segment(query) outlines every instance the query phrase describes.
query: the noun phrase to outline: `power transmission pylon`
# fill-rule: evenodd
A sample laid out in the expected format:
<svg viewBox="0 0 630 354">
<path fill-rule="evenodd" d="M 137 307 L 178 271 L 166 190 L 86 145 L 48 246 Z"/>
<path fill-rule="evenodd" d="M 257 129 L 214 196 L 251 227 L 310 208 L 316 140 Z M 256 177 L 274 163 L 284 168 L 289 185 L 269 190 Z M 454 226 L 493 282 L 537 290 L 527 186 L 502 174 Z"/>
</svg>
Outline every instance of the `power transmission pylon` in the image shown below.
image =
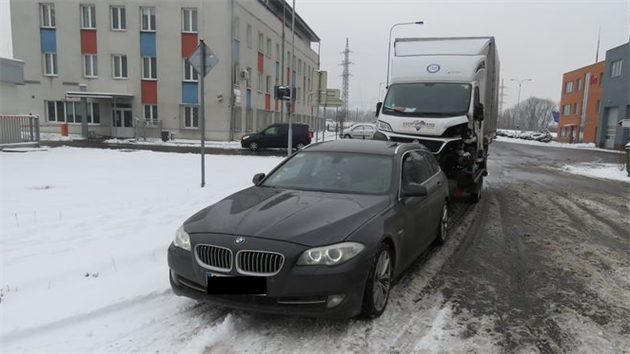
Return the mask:
<svg viewBox="0 0 630 354">
<path fill-rule="evenodd" d="M 341 129 L 343 133 L 343 123 L 347 120 L 348 116 L 349 89 L 349 78 L 351 75 L 349 69 L 350 64 L 354 64 L 349 60 L 349 54 L 353 52 L 349 48 L 349 41 L 347 37 L 346 41 L 346 45 L 345 50 L 340 54 L 344 54 L 344 59 L 340 65 L 343 66 L 342 81 L 342 114 Z"/>
</svg>

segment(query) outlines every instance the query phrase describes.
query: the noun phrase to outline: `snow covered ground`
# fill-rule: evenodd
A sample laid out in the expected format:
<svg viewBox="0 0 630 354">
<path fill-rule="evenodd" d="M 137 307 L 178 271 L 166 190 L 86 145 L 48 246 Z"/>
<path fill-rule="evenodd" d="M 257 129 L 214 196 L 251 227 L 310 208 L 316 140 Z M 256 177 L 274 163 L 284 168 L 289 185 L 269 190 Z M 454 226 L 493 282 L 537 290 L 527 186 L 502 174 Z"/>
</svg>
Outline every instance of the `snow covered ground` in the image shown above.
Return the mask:
<svg viewBox="0 0 630 354">
<path fill-rule="evenodd" d="M 172 295 L 167 278 L 166 250 L 177 227 L 193 213 L 233 192 L 250 185 L 253 173 L 267 172 L 282 159 L 274 157 L 206 156 L 207 188 L 200 188 L 199 156 L 192 154 L 175 154 L 140 151 L 129 152 L 70 148 L 55 148 L 48 151 L 21 153 L 1 153 L 1 266 L 0 281 L 1 293 L 0 314 L 2 351 L 78 351 L 110 350 L 106 346 L 115 343 L 115 338 L 129 330 L 141 330 L 142 325 L 156 319 L 187 311 L 195 303 Z M 72 325 L 90 317 L 100 318 L 88 327 Z M 61 331 L 47 337 L 51 327 Z"/>
<path fill-rule="evenodd" d="M 564 165 L 562 170 L 575 174 L 596 178 L 614 180 L 622 181 L 630 183 L 630 178 L 626 172 L 625 165 L 617 164 L 593 163 L 584 163 L 576 165 Z"/>
</svg>

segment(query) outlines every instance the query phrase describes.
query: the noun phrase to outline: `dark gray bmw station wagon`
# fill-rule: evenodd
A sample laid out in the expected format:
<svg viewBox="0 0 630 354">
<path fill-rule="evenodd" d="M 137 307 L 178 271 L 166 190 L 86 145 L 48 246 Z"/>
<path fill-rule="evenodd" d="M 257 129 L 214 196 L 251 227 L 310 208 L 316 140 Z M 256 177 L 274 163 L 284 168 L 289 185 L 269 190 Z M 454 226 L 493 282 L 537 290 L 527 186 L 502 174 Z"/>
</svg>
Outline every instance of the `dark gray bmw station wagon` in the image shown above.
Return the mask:
<svg viewBox="0 0 630 354">
<path fill-rule="evenodd" d="M 227 307 L 265 312 L 336 318 L 347 318 L 361 314 L 367 317 L 379 317 L 386 308 L 392 281 L 433 242 L 442 243 L 446 240 L 448 220 L 448 183 L 432 153 L 421 145 L 367 140 L 341 140 L 311 145 L 290 156 L 267 175 L 258 174 L 253 177 L 254 185 L 236 193 L 202 210 L 183 223 L 168 250 L 171 286 L 176 294 L 217 303 Z"/>
</svg>

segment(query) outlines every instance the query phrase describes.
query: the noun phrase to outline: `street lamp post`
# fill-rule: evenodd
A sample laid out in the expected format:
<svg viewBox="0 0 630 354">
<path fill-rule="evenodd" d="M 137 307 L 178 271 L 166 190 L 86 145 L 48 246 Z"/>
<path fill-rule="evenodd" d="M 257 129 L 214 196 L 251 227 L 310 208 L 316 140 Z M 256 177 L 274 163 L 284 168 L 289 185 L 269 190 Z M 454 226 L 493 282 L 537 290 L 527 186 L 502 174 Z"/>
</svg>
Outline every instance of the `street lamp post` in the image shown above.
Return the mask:
<svg viewBox="0 0 630 354">
<path fill-rule="evenodd" d="M 520 100 L 521 90 L 522 84 L 528 81 L 532 81 L 532 79 L 524 79 L 520 80 L 516 79 L 510 79 L 510 81 L 513 81 L 518 82 L 519 86 L 518 97 L 517 106 L 519 119 L 520 121 L 520 112 L 521 110 L 519 106 L 520 106 Z"/>
<path fill-rule="evenodd" d="M 387 68 L 386 87 L 388 87 L 389 83 L 390 64 L 391 46 L 391 37 L 393 29 L 398 26 L 407 25 L 421 25 L 425 23 L 422 21 L 415 21 L 417 22 L 412 22 L 398 23 L 394 24 L 390 29 L 389 33 L 388 46 L 388 54 L 387 59 L 388 63 Z"/>
</svg>

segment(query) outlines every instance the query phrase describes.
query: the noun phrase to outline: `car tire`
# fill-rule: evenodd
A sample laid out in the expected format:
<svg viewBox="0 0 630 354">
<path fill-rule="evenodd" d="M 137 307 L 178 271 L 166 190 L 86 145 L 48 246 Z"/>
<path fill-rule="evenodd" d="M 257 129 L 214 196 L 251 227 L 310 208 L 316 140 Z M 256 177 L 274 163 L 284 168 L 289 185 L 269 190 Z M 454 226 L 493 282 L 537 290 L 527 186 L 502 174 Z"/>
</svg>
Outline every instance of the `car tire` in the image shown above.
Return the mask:
<svg viewBox="0 0 630 354">
<path fill-rule="evenodd" d="M 351 139 L 352 138 L 351 135 L 347 134 L 345 134 L 344 137 L 346 139 Z"/>
<path fill-rule="evenodd" d="M 259 146 L 258 143 L 254 142 L 252 142 L 249 144 L 249 148 L 251 151 L 255 151 L 259 150 Z"/>
<path fill-rule="evenodd" d="M 384 311 L 386 307 L 391 289 L 393 272 L 392 255 L 389 245 L 386 243 L 382 243 L 377 251 L 369 271 L 365 288 L 361 316 L 369 319 L 378 318 Z"/>
<path fill-rule="evenodd" d="M 483 177 L 479 177 L 479 180 L 471 187 L 470 192 L 470 199 L 469 199 L 471 203 L 477 203 L 481 200 L 483 187 Z"/>
<path fill-rule="evenodd" d="M 440 215 L 440 219 L 438 228 L 438 232 L 435 241 L 435 245 L 442 245 L 446 242 L 448 235 L 448 224 L 449 218 L 448 209 L 448 205 L 447 201 L 445 201 Z"/>
</svg>

